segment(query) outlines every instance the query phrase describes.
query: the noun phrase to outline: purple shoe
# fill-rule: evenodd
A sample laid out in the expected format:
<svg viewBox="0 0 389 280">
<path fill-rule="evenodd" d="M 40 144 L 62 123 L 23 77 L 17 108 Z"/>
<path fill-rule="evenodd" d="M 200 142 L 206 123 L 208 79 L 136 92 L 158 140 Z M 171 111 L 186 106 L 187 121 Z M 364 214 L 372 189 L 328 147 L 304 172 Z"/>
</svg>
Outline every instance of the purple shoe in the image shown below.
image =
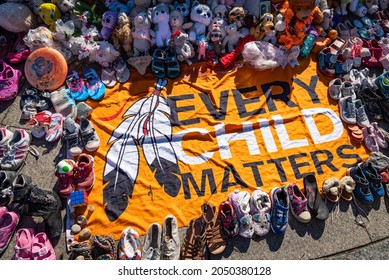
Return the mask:
<svg viewBox="0 0 389 280">
<path fill-rule="evenodd" d="M 252 217 L 250 214 L 250 195 L 247 191 L 243 191 L 239 192 L 239 190 L 235 190 L 234 192 L 229 194 L 228 199 L 232 205 L 234 209 L 238 219 L 239 223 L 239 235 L 245 238 L 252 238 L 254 233 L 254 229 L 252 221 Z"/>
<path fill-rule="evenodd" d="M 290 208 L 293 216 L 298 220 L 303 223 L 307 223 L 311 220 L 311 216 L 309 210 L 308 212 L 307 204 L 307 200 L 305 196 L 301 191 L 298 186 L 294 183 L 287 186 L 287 191 L 289 198 L 291 207 Z"/>
<path fill-rule="evenodd" d="M 6 249 L 17 226 L 19 221 L 19 216 L 14 212 L 5 212 L 0 218 L 0 255 Z"/>
</svg>

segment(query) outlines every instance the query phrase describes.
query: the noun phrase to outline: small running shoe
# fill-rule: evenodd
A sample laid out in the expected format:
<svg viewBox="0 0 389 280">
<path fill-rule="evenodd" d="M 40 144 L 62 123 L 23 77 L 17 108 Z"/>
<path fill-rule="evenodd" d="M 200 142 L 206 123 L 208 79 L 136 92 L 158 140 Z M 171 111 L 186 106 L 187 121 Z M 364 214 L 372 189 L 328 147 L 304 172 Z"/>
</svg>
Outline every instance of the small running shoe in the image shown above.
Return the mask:
<svg viewBox="0 0 389 280">
<path fill-rule="evenodd" d="M 83 190 L 87 191 L 91 190 L 94 184 L 95 179 L 94 164 L 94 159 L 91 155 L 85 154 L 80 154 L 77 160 L 75 168 L 77 174 L 74 180 L 75 184 L 77 190 Z"/>
<path fill-rule="evenodd" d="M 253 220 L 253 224 L 254 230 L 256 235 L 260 236 L 264 236 L 269 232 L 270 228 L 270 210 L 271 206 L 270 199 L 267 193 L 263 192 L 259 187 L 252 194 L 250 200 L 250 212 Z"/>
<path fill-rule="evenodd" d="M 58 189 L 59 194 L 62 198 L 66 198 L 70 196 L 70 193 L 74 191 L 75 187 L 74 186 L 74 181 L 73 179 L 75 171 L 75 165 L 76 165 L 74 161 L 70 159 L 64 159 L 59 162 L 56 167 L 56 172 L 55 174 L 58 179 Z"/>
<path fill-rule="evenodd" d="M 6 128 L 0 128 L 0 162 L 1 162 L 5 155 L 5 153 L 8 148 L 8 142 L 12 139 L 13 133 Z"/>
<path fill-rule="evenodd" d="M 3 158 L 1 162 L 1 169 L 6 170 L 10 170 L 14 171 L 21 167 L 28 153 L 31 140 L 30 135 L 23 129 L 16 129 L 12 137 L 8 143 L 8 147 Z"/>
<path fill-rule="evenodd" d="M 294 183 L 287 186 L 287 192 L 289 197 L 292 215 L 299 221 L 303 223 L 308 223 L 311 219 L 311 215 L 309 211 L 308 210 L 307 204 L 307 200 L 305 196 L 301 191 L 298 186 Z"/>
<path fill-rule="evenodd" d="M 228 199 L 234 208 L 236 214 L 239 222 L 240 223 L 239 228 L 239 235 L 245 238 L 252 238 L 254 233 L 254 229 L 252 220 L 252 216 L 250 214 L 250 195 L 247 191 L 243 191 L 235 190 L 234 192 L 229 194 Z"/>
<path fill-rule="evenodd" d="M 219 219 L 220 219 L 222 223 L 222 227 L 227 236 L 231 238 L 237 236 L 239 233 L 239 223 L 233 207 L 231 203 L 229 201 L 225 201 L 220 204 L 219 209 Z"/>
<path fill-rule="evenodd" d="M 271 228 L 274 233 L 279 234 L 284 234 L 288 226 L 288 212 L 290 205 L 289 201 L 289 197 L 284 187 L 277 187 L 272 189 L 270 197 L 271 197 L 271 203 L 272 207 L 271 212 Z"/>
<path fill-rule="evenodd" d="M 91 122 L 86 118 L 81 118 L 80 121 L 80 131 L 85 149 L 89 152 L 95 151 L 99 148 L 100 144 L 100 139 L 95 130 Z"/>
</svg>

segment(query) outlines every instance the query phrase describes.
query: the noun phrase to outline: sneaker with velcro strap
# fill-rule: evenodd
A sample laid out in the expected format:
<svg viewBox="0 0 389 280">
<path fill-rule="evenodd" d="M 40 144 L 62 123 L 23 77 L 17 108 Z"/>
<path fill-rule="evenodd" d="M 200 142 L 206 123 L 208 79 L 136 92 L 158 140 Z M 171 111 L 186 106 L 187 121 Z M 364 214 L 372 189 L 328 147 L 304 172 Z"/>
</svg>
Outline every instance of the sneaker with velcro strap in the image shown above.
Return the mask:
<svg viewBox="0 0 389 280">
<path fill-rule="evenodd" d="M 94 151 L 98 149 L 100 145 L 100 139 L 95 130 L 91 122 L 86 118 L 81 118 L 80 123 L 80 131 L 85 149 L 89 152 L 90 152 Z"/>
<path fill-rule="evenodd" d="M 83 152 L 83 148 L 80 131 L 80 127 L 71 117 L 67 117 L 64 121 L 64 132 L 62 140 L 65 142 L 67 152 L 72 156 L 75 157 L 79 155 Z"/>
</svg>

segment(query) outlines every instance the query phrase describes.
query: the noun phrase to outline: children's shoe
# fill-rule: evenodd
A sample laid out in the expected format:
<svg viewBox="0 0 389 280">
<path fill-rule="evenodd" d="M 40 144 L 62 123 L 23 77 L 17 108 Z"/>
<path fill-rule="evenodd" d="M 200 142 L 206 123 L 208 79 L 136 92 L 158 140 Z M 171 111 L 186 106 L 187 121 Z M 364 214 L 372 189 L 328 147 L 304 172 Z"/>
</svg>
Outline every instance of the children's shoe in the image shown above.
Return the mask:
<svg viewBox="0 0 389 280">
<path fill-rule="evenodd" d="M 344 97 L 339 100 L 339 112 L 341 119 L 345 122 L 349 124 L 356 124 L 356 112 L 355 103 L 352 97 Z"/>
<path fill-rule="evenodd" d="M 366 203 L 367 204 L 371 204 L 374 200 L 373 194 L 371 192 L 369 187 L 369 183 L 362 170 L 360 165 L 358 165 L 351 168 L 347 170 L 347 175 L 352 177 L 354 180 L 356 184 L 354 191 L 354 195 L 362 202 Z"/>
<path fill-rule="evenodd" d="M 141 250 L 142 252 L 141 245 L 139 235 L 137 231 L 130 226 L 123 230 L 121 234 L 118 246 L 118 259 L 121 260 L 141 260 L 142 255 Z"/>
<path fill-rule="evenodd" d="M 198 218 L 196 219 L 192 219 L 189 224 L 185 235 L 181 253 L 181 260 L 204 260 L 205 258 L 206 245 L 205 230 L 205 224 L 203 218 Z"/>
<path fill-rule="evenodd" d="M 104 84 L 106 87 L 111 88 L 115 86 L 117 82 L 116 80 L 115 73 L 114 69 L 113 69 L 110 67 L 105 67 L 103 68 L 102 69 L 101 80 Z"/>
<path fill-rule="evenodd" d="M 69 92 L 72 98 L 77 101 L 82 101 L 86 100 L 89 96 L 83 81 L 79 76 L 79 74 L 74 70 L 70 70 L 67 75 L 66 79 L 66 83 L 69 89 Z"/>
<path fill-rule="evenodd" d="M 233 207 L 231 203 L 229 201 L 225 201 L 220 204 L 219 209 L 219 219 L 221 220 L 223 229 L 226 235 L 231 238 L 237 236 L 239 232 L 239 223 Z"/>
<path fill-rule="evenodd" d="M 130 72 L 128 68 L 126 63 L 120 55 L 113 63 L 113 67 L 116 73 L 116 78 L 119 83 L 123 83 L 127 82 L 130 77 Z"/>
<path fill-rule="evenodd" d="M 65 142 L 67 153 L 68 151 L 71 156 L 75 157 L 79 156 L 83 151 L 82 138 L 81 140 L 80 133 L 80 126 L 76 123 L 75 123 L 73 119 L 69 117 L 67 117 L 64 122 L 64 133 L 63 138 Z"/>
<path fill-rule="evenodd" d="M 146 235 L 142 251 L 142 259 L 147 260 L 159 260 L 161 254 L 160 250 L 161 246 L 161 239 L 162 231 L 161 226 L 157 223 L 152 223 L 149 227 Z"/>
<path fill-rule="evenodd" d="M 24 162 L 29 150 L 29 146 L 31 141 L 30 135 L 23 129 L 16 129 L 14 132 L 13 137 L 9 140 L 8 144 L 8 148 L 6 152 L 4 157 L 1 162 L 1 169 L 6 170 L 12 170 L 14 171 L 21 167 Z"/>
<path fill-rule="evenodd" d="M 258 187 L 252 194 L 250 200 L 250 213 L 252 217 L 254 230 L 255 234 L 259 236 L 264 236 L 269 232 L 270 228 L 270 213 L 271 205 L 269 196 Z"/>
<path fill-rule="evenodd" d="M 32 258 L 32 246 L 35 233 L 34 229 L 32 228 L 20 228 L 16 233 L 16 243 L 14 248 L 15 250 L 15 254 L 13 258 L 15 260 L 31 260 Z"/>
<path fill-rule="evenodd" d="M 92 245 L 92 249 L 91 254 L 94 260 L 114 260 L 117 258 L 116 245 L 115 241 L 111 235 L 107 234 L 103 235 L 104 236 L 96 235 L 92 236 L 89 240 Z"/>
<path fill-rule="evenodd" d="M 311 213 L 311 215 L 315 216 L 316 218 L 323 221 L 327 219 L 329 215 L 329 211 L 327 206 L 321 197 L 318 189 L 316 177 L 311 174 L 307 174 L 309 175 L 304 176 L 303 181 L 305 191 L 307 199 L 308 204 L 307 205 Z"/>
<path fill-rule="evenodd" d="M 80 154 L 77 160 L 75 168 L 77 173 L 77 175 L 74 180 L 75 184 L 77 190 L 83 190 L 87 191 L 91 190 L 94 184 L 95 179 L 94 166 L 94 159 L 91 155 L 85 154 Z"/>
<path fill-rule="evenodd" d="M 85 149 L 90 152 L 94 151 L 98 149 L 100 145 L 100 140 L 91 122 L 86 118 L 81 118 L 80 123 L 80 131 Z"/>
<path fill-rule="evenodd" d="M 62 136 L 63 130 L 63 120 L 64 118 L 62 114 L 58 113 L 55 113 L 51 115 L 51 121 L 49 125 L 49 126 L 46 127 L 46 135 L 45 137 L 46 141 L 51 142 L 55 142 L 59 140 Z"/>
<path fill-rule="evenodd" d="M 56 168 L 56 172 L 55 174 L 58 179 L 58 185 L 59 195 L 63 198 L 67 198 L 74 189 L 74 179 L 73 179 L 75 171 L 75 162 L 72 160 L 68 159 L 64 159 L 57 164 Z"/>
<path fill-rule="evenodd" d="M 374 83 L 378 89 L 382 91 L 385 95 L 389 96 L 389 72 L 384 72 L 384 73 L 377 77 L 374 81 Z"/>
<path fill-rule="evenodd" d="M 202 211 L 202 216 L 205 223 L 205 231 L 206 241 L 208 249 L 211 254 L 219 254 L 223 252 L 226 246 L 225 238 L 220 219 L 219 219 L 216 211 L 216 207 L 212 204 L 208 203 L 204 203 L 201 207 Z"/>
<path fill-rule="evenodd" d="M 305 196 L 298 187 L 295 183 L 293 184 L 288 185 L 286 189 L 289 197 L 290 205 L 290 209 L 292 213 L 293 216 L 299 221 L 303 223 L 308 223 L 311 219 L 311 215 L 307 207 L 307 200 Z"/>
<path fill-rule="evenodd" d="M 87 68 L 83 73 L 84 78 L 86 79 L 85 83 L 86 87 L 89 97 L 93 100 L 99 100 L 104 97 L 106 91 L 106 87 L 105 86 L 100 79 L 100 78 L 94 69 L 90 68 Z"/>
<path fill-rule="evenodd" d="M 6 67 L 4 71 L 0 77 L 0 101 L 5 101 L 14 99 L 18 93 L 19 89 L 19 82 L 22 76 L 21 72 L 9 66 L 10 67 Z"/>
<path fill-rule="evenodd" d="M 369 183 L 369 187 L 372 194 L 377 197 L 382 197 L 384 194 L 384 187 L 382 183 L 382 178 L 377 171 L 373 166 L 371 162 L 366 162 L 361 165 L 361 167 L 362 171 Z"/>
<path fill-rule="evenodd" d="M 271 203 L 272 207 L 271 212 L 271 228 L 274 233 L 279 234 L 284 234 L 288 226 L 288 213 L 290 205 L 289 201 L 289 197 L 284 187 L 277 187 L 272 189 L 270 197 L 271 197 Z"/>
<path fill-rule="evenodd" d="M 74 119 L 76 119 L 77 113 L 75 101 L 72 98 L 69 93 L 69 90 L 63 88 L 56 91 L 53 91 L 50 97 L 54 108 L 56 112 L 62 114 L 64 118 L 68 117 L 68 116 Z"/>
<path fill-rule="evenodd" d="M 10 140 L 11 140 L 13 136 L 13 132 L 10 131 L 6 128 L 0 128 L 0 162 L 1 162 L 5 155 L 5 153 L 8 149 L 9 148 L 8 144 Z"/>
<path fill-rule="evenodd" d="M 31 133 L 33 137 L 38 139 L 42 139 L 46 137 L 46 130 L 45 128 L 50 126 L 52 114 L 50 111 L 43 111 L 38 113 L 27 123 L 34 125 L 32 129 Z"/>
<path fill-rule="evenodd" d="M 32 255 L 33 260 L 56 260 L 56 257 L 55 252 L 51 243 L 47 236 L 45 232 L 41 232 L 37 234 L 36 234 L 33 240 L 32 241 L 32 245 L 31 249 Z"/>
<path fill-rule="evenodd" d="M 328 91 L 331 98 L 335 100 L 339 100 L 341 96 L 341 90 L 342 80 L 339 78 L 338 78 L 331 80 L 331 82 L 329 84 Z"/>
<path fill-rule="evenodd" d="M 178 260 L 180 257 L 180 240 L 178 232 L 178 225 L 176 217 L 172 215 L 167 215 L 164 219 L 162 226 L 162 235 L 161 260 Z"/>
<path fill-rule="evenodd" d="M 2 206 L 0 206 L 0 219 L 7 211 L 6 207 Z"/>
<path fill-rule="evenodd" d="M 355 182 L 351 176 L 345 176 L 341 178 L 339 182 L 341 191 L 340 197 L 349 202 L 352 200 L 353 196 L 353 192 L 355 189 Z"/>
<path fill-rule="evenodd" d="M 6 249 L 8 245 L 11 240 L 12 236 L 14 233 L 19 222 L 19 215 L 14 212 L 5 212 L 0 218 L 0 254 L 2 254 Z"/>
<path fill-rule="evenodd" d="M 4 171 L 0 170 L 0 206 L 6 206 L 8 205 L 12 202 L 14 195 L 12 187 L 13 180 L 14 180 L 16 176 L 16 172 L 12 171 Z"/>
<path fill-rule="evenodd" d="M 354 85 L 349 81 L 345 81 L 341 83 L 340 90 L 341 96 L 339 97 L 352 97 L 354 100 L 356 97 L 356 95 L 354 91 Z"/>
<path fill-rule="evenodd" d="M 327 200 L 328 200 L 334 203 L 338 202 L 340 197 L 341 191 L 340 183 L 338 179 L 336 178 L 331 178 L 327 179 L 323 182 L 322 191 L 324 194 Z"/>
<path fill-rule="evenodd" d="M 370 122 L 368 118 L 363 104 L 361 100 L 357 99 L 354 103 L 356 112 L 356 123 L 361 127 L 366 127 L 370 126 Z"/>
<path fill-rule="evenodd" d="M 239 235 L 245 238 L 252 238 L 254 233 L 254 229 L 252 221 L 252 217 L 250 214 L 250 195 L 247 191 L 243 191 L 235 190 L 234 192 L 229 194 L 228 199 L 234 208 L 236 214 L 239 222 Z"/>
</svg>

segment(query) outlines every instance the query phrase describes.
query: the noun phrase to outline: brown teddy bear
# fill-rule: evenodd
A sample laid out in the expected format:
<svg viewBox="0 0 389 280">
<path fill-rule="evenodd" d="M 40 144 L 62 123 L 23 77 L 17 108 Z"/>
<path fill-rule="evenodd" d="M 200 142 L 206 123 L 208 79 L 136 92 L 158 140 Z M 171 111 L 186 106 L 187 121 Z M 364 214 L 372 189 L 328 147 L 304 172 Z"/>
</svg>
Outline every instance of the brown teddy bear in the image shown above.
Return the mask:
<svg viewBox="0 0 389 280">
<path fill-rule="evenodd" d="M 118 18 L 117 24 L 113 30 L 112 35 L 111 33 L 111 38 L 116 49 L 120 51 L 124 51 L 127 55 L 128 57 L 132 57 L 133 52 L 132 51 L 132 34 L 130 21 L 128 17 L 125 13 L 119 13 Z"/>
<path fill-rule="evenodd" d="M 313 25 L 319 25 L 323 20 L 323 14 L 319 8 L 315 5 L 315 0 L 289 0 L 284 3 L 280 11 L 280 12 L 285 18 L 286 28 L 284 32 L 279 39 L 279 43 L 283 45 L 288 49 L 294 46 L 302 44 L 307 33 L 308 34 L 313 27 Z"/>
</svg>

